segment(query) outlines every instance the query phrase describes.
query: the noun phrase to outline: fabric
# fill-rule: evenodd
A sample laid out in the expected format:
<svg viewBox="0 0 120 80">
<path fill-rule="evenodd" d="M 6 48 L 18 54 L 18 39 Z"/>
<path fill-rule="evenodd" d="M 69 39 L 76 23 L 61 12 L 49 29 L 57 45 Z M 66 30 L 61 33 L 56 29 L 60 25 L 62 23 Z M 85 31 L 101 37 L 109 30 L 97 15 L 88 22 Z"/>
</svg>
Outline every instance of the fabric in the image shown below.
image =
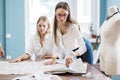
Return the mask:
<svg viewBox="0 0 120 80">
<path fill-rule="evenodd" d="M 44 74 L 42 74 L 38 73 L 40 74 L 35 74 L 34 76 L 34 74 L 23 76 L 18 77 L 11 79 L 14 80 L 62 80 L 61 77 L 60 77 L 57 75 Z"/>
<path fill-rule="evenodd" d="M 81 55 L 85 53 L 86 49 L 85 44 L 83 40 L 82 35 L 78 29 L 78 25 L 72 24 L 70 25 L 69 26 L 67 30 L 67 34 L 66 32 L 63 36 L 58 28 L 57 33 L 57 37 L 58 43 L 57 47 L 55 44 L 54 47 L 54 51 L 53 49 L 54 53 L 53 51 L 54 55 L 55 55 L 59 57 L 60 58 L 65 58 L 65 56 L 66 56 L 73 53 L 73 51 L 71 51 L 79 47 L 80 48 L 76 51 L 74 51 L 80 54 L 78 55 Z"/>
<path fill-rule="evenodd" d="M 44 39 L 43 46 L 43 48 L 40 43 L 40 38 L 36 33 L 31 39 L 29 43 L 29 46 L 26 52 L 24 53 L 28 53 L 31 57 L 34 56 L 35 58 L 39 58 L 44 56 L 46 54 L 51 54 L 52 52 L 52 44 L 53 46 L 52 40 L 52 36 L 50 34 L 46 34 Z"/>
</svg>

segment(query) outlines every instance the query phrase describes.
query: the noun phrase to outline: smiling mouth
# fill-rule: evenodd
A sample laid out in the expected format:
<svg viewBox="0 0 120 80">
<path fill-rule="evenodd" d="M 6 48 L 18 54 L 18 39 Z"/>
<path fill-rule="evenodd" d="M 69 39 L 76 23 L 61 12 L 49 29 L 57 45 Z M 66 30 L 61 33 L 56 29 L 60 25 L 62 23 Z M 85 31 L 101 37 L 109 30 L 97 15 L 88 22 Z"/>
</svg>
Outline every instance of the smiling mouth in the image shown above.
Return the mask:
<svg viewBox="0 0 120 80">
<path fill-rule="evenodd" d="M 64 20 L 60 20 L 60 22 L 64 22 Z"/>
</svg>

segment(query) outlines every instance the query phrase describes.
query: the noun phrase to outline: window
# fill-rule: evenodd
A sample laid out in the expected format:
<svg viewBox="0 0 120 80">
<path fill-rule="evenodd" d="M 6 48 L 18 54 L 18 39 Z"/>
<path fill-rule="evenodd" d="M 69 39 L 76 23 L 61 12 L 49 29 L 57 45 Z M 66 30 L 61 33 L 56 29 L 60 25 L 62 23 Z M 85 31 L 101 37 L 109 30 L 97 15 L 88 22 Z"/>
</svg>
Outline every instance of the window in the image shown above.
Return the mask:
<svg viewBox="0 0 120 80">
<path fill-rule="evenodd" d="M 50 21 L 52 21 L 49 23 L 52 23 L 54 15 L 54 10 L 56 3 L 60 1 L 61 0 L 30 0 L 29 3 L 29 8 L 28 6 L 29 14 L 29 21 L 28 22 L 30 26 L 30 34 L 32 34 L 36 32 L 36 23 L 39 17 L 42 16 L 47 16 L 49 20 Z"/>
<path fill-rule="evenodd" d="M 91 21 L 91 0 L 77 0 L 77 20 L 82 23 L 90 23 Z"/>
<path fill-rule="evenodd" d="M 100 1 L 98 0 L 78 0 L 76 1 L 77 7 L 77 12 L 76 10 L 77 14 L 76 13 L 77 17 L 76 18 L 79 23 L 81 27 L 81 30 L 84 36 L 90 38 L 91 38 L 90 30 L 91 24 L 92 26 L 92 27 L 96 35 L 98 34 L 99 24 L 99 12 L 100 14 L 99 7 Z"/>
</svg>

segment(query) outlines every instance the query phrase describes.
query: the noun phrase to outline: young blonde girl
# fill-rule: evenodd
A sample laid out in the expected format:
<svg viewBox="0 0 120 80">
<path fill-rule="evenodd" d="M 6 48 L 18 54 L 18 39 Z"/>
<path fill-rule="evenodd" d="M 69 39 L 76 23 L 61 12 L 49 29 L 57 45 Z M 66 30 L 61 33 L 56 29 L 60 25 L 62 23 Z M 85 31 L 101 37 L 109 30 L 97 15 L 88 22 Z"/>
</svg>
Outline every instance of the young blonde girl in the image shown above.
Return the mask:
<svg viewBox="0 0 120 80">
<path fill-rule="evenodd" d="M 35 59 L 42 58 L 46 58 L 51 57 L 51 52 L 52 54 L 51 50 L 52 52 L 52 39 L 49 29 L 50 31 L 50 24 L 46 16 L 42 16 L 38 19 L 37 23 L 37 27 L 35 28 L 37 28 L 37 32 L 32 38 L 29 44 L 29 46 L 26 52 L 21 56 L 15 59 L 10 61 L 11 62 L 20 62 L 20 61 L 32 58 L 34 55 Z"/>
</svg>

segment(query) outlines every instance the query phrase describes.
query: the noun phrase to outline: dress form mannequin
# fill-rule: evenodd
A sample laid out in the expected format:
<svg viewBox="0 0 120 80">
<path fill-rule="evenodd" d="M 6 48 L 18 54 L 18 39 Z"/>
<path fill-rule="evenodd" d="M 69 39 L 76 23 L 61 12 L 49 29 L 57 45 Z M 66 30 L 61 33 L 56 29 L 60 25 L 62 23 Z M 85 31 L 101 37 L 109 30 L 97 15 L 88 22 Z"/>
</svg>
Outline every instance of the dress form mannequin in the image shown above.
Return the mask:
<svg viewBox="0 0 120 80">
<path fill-rule="evenodd" d="M 105 20 L 100 29 L 101 43 L 99 48 L 100 58 L 100 67 L 101 71 L 105 72 L 108 75 L 113 75 L 120 74 L 120 14 L 116 6 L 111 6 L 113 7 L 109 7 L 108 10 L 109 18 L 108 16 L 107 20 Z"/>
</svg>

